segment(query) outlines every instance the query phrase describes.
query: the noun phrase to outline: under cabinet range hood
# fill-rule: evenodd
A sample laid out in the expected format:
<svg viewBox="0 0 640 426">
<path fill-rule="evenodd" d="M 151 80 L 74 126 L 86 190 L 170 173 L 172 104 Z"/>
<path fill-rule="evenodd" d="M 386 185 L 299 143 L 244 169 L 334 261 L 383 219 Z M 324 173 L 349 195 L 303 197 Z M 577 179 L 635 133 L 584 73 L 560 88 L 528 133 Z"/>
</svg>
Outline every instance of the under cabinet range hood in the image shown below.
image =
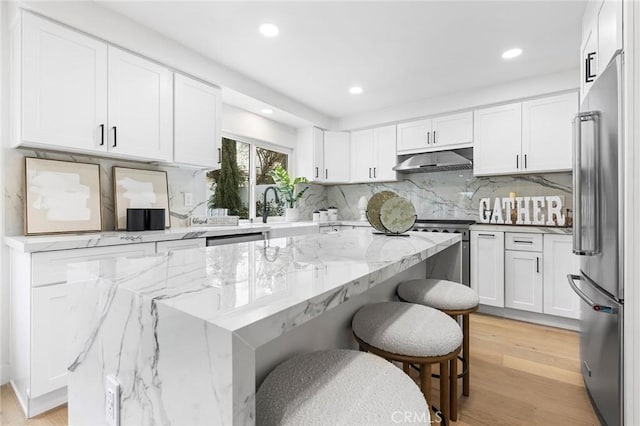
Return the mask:
<svg viewBox="0 0 640 426">
<path fill-rule="evenodd" d="M 442 151 L 409 155 L 400 157 L 400 163 L 392 169 L 400 173 L 423 173 L 441 171 L 471 169 L 473 165 L 472 159 L 473 157 L 473 148 L 462 148 L 462 149 Z"/>
</svg>

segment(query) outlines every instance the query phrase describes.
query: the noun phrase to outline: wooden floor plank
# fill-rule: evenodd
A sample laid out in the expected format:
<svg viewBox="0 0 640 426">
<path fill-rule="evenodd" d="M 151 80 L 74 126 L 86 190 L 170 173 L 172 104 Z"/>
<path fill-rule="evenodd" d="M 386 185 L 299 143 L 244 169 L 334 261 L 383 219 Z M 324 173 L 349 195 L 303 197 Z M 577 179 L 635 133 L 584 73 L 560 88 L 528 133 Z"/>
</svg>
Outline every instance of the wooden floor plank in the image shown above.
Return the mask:
<svg viewBox="0 0 640 426">
<path fill-rule="evenodd" d="M 470 426 L 495 425 L 500 426 L 561 425 L 599 425 L 583 385 L 579 365 L 579 335 L 574 332 L 474 313 L 471 317 L 471 394 L 468 398 L 461 396 L 462 386 L 459 386 L 459 406 L 458 421 L 449 424 L 457 426 Z M 10 387 L 6 385 L 1 387 L 0 425 L 56 426 L 67 424 L 67 407 L 63 406 L 32 419 L 26 420 Z M 433 380 L 433 404 L 438 404 L 438 380 Z"/>
</svg>

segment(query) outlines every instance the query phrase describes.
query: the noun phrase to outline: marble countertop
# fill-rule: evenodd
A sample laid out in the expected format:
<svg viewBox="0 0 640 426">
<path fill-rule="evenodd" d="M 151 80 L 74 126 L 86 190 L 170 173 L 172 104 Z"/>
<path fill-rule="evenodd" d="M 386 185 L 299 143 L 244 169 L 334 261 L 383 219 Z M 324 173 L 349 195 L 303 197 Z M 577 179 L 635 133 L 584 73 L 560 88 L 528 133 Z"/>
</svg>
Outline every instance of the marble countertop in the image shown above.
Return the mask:
<svg viewBox="0 0 640 426">
<path fill-rule="evenodd" d="M 28 236 L 9 236 L 4 238 L 5 245 L 23 252 L 38 252 L 71 249 L 109 246 L 126 244 L 165 241 L 222 236 L 258 232 L 267 233 L 271 230 L 290 229 L 308 229 L 311 233 L 323 226 L 336 226 L 340 225 L 357 226 L 370 226 L 367 222 L 355 221 L 345 221 L 319 222 L 306 221 L 292 222 L 276 221 L 278 222 L 259 223 L 242 223 L 238 226 L 178 227 L 160 231 L 149 231 L 137 232 L 115 231 L 96 233 L 85 233 L 58 235 Z"/>
<path fill-rule="evenodd" d="M 244 339 L 257 347 L 301 323 L 335 306 L 441 251 L 461 241 L 459 234 L 445 234 L 410 232 L 410 237 L 390 237 L 372 234 L 369 229 L 363 228 L 328 234 L 316 234 L 179 251 L 136 258 L 121 258 L 70 264 L 70 282 L 75 271 L 98 280 L 101 286 L 109 285 L 128 290 L 141 297 L 158 302 L 232 332 L 239 332 Z M 106 300 L 103 309 L 108 309 L 109 304 Z"/>
<path fill-rule="evenodd" d="M 479 223 L 470 226 L 470 231 L 483 231 L 506 232 L 528 233 L 549 234 L 555 234 L 572 235 L 572 227 L 557 227 L 535 226 L 504 225 L 488 224 L 477 224 Z"/>
</svg>

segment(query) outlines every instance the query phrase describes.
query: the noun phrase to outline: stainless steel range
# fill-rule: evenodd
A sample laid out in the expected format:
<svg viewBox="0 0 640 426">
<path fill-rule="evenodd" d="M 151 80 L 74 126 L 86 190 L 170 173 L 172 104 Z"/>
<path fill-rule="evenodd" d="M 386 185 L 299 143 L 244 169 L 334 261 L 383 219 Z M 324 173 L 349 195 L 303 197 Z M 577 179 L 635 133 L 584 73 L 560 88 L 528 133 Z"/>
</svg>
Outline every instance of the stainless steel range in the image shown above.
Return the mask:
<svg viewBox="0 0 640 426">
<path fill-rule="evenodd" d="M 470 220 L 452 220 L 430 219 L 418 219 L 413 227 L 412 231 L 432 232 L 455 233 L 461 234 L 462 240 L 462 283 L 470 287 L 470 243 L 469 226 L 477 222 Z"/>
</svg>

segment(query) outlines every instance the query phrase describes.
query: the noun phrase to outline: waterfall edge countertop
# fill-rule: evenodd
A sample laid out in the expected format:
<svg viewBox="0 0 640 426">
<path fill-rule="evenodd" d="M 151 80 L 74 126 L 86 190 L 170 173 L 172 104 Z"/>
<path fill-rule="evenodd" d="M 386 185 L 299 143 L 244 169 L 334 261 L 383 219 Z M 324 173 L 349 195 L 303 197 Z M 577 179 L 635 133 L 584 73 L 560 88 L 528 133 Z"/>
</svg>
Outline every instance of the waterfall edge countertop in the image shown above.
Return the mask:
<svg viewBox="0 0 640 426">
<path fill-rule="evenodd" d="M 317 234 L 180 251 L 134 258 L 103 259 L 69 265 L 68 275 L 70 308 L 74 330 L 70 333 L 69 424 L 103 424 L 104 403 L 103 376 L 115 373 L 122 389 L 121 424 L 157 423 L 222 424 L 254 424 L 255 349 L 329 311 L 454 245 L 461 241 L 460 235 L 411 232 L 409 237 L 390 237 L 372 234 L 369 229 L 363 228 L 328 234 Z"/>
</svg>

